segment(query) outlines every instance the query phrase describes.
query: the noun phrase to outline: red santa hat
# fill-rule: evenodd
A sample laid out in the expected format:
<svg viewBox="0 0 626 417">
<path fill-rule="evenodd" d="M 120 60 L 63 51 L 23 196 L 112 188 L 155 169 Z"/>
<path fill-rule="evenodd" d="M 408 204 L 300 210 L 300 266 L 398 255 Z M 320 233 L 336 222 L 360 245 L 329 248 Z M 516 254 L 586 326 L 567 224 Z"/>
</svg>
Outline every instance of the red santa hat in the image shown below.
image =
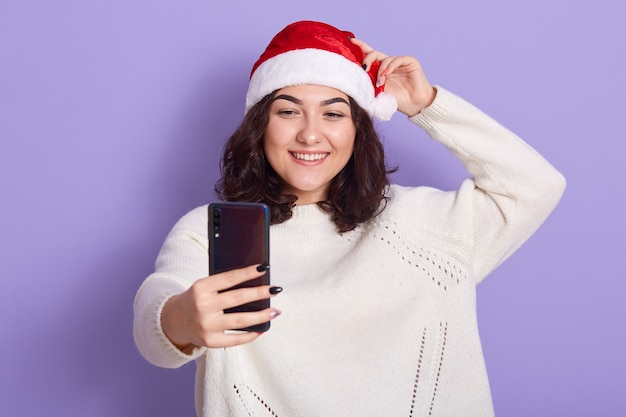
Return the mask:
<svg viewBox="0 0 626 417">
<path fill-rule="evenodd" d="M 278 89 L 289 86 L 305 84 L 312 84 L 336 88 L 351 97 L 372 116 L 382 120 L 389 120 L 397 109 L 397 102 L 394 96 L 384 92 L 384 86 L 375 87 L 379 63 L 375 61 L 367 73 L 362 66 L 364 55 L 361 49 L 349 40 L 355 36 L 351 32 L 343 31 L 324 23 L 309 21 L 300 21 L 288 25 L 273 38 L 252 69 L 246 99 L 246 112 L 264 97 Z"/>
</svg>

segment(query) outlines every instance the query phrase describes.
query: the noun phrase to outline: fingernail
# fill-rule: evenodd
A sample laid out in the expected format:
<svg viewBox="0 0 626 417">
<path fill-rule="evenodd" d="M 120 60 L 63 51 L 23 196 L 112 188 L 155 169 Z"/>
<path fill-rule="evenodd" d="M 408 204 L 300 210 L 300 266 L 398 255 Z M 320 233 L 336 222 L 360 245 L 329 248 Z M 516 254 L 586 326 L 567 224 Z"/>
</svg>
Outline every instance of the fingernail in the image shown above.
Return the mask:
<svg viewBox="0 0 626 417">
<path fill-rule="evenodd" d="M 269 288 L 269 290 L 270 294 L 274 294 L 272 295 L 279 294 L 281 291 L 282 293 L 283 288 L 278 286 L 273 286 Z"/>
<path fill-rule="evenodd" d="M 266 271 L 270 269 L 270 266 L 266 264 L 262 264 L 262 265 L 257 266 L 257 268 L 256 268 L 258 272 L 262 272 Z"/>
<path fill-rule="evenodd" d="M 367 69 L 367 65 L 366 64 L 362 64 L 362 67 L 365 71 Z"/>
<path fill-rule="evenodd" d="M 269 314 L 272 319 L 277 317 L 278 316 L 282 314 L 281 310 L 273 309 Z"/>
<path fill-rule="evenodd" d="M 383 77 L 378 77 L 376 83 L 376 87 L 379 87 L 384 84 L 384 80 Z"/>
</svg>

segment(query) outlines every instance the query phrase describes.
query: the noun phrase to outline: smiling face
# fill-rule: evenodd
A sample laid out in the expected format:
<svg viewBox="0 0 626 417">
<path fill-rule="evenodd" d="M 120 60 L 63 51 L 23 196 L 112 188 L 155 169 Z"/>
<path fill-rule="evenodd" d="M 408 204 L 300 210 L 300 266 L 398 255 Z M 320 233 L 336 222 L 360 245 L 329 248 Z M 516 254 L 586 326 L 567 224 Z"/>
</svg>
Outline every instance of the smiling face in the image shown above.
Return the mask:
<svg viewBox="0 0 626 417">
<path fill-rule="evenodd" d="M 264 152 L 269 163 L 284 182 L 284 194 L 295 194 L 298 198 L 295 204 L 307 204 L 325 200 L 331 180 L 341 171 L 348 162 L 353 152 L 356 128 L 352 118 L 351 109 L 348 96 L 340 91 L 329 87 L 313 85 L 299 85 L 282 88 L 277 92 L 270 107 L 268 123 L 264 135 Z"/>
</svg>

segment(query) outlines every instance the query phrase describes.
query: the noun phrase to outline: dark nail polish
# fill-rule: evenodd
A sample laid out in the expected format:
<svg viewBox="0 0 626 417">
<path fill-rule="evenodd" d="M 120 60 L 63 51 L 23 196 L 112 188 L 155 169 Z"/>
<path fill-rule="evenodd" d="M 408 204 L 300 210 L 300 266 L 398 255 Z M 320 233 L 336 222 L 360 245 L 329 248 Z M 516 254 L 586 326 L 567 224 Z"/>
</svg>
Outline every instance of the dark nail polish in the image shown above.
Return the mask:
<svg viewBox="0 0 626 417">
<path fill-rule="evenodd" d="M 258 272 L 263 272 L 269 270 L 270 266 L 266 264 L 261 264 L 263 265 L 260 265 L 256 268 Z"/>
<path fill-rule="evenodd" d="M 270 294 L 274 295 L 279 293 L 282 292 L 283 288 L 278 286 L 272 286 L 274 287 L 270 287 L 269 290 Z"/>
<path fill-rule="evenodd" d="M 365 71 L 367 67 L 367 65 L 366 64 L 362 64 L 362 67 Z"/>
</svg>

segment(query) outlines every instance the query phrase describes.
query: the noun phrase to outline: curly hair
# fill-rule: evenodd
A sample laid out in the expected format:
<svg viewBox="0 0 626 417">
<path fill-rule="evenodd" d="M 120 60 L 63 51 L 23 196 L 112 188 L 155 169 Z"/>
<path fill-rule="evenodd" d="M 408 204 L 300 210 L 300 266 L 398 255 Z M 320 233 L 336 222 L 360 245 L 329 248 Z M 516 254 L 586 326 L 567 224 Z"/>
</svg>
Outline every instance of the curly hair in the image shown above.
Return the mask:
<svg viewBox="0 0 626 417">
<path fill-rule="evenodd" d="M 269 110 L 276 91 L 266 96 L 250 109 L 237 129 L 229 139 L 225 145 L 220 165 L 221 177 L 215 185 L 216 196 L 225 201 L 260 202 L 269 205 L 271 224 L 279 224 L 291 218 L 297 196 L 283 193 L 283 180 L 274 170 L 265 157 L 263 146 L 264 134 L 269 118 Z M 329 186 L 326 200 L 317 203 L 320 208 L 329 213 L 339 233 L 347 232 L 380 213 L 385 207 L 387 200 L 386 193 L 389 186 L 388 175 L 396 169 L 387 169 L 385 163 L 384 149 L 376 131 L 371 117 L 350 97 L 352 119 L 356 127 L 356 131 L 353 154 L 347 164 L 332 180 Z"/>
</svg>

